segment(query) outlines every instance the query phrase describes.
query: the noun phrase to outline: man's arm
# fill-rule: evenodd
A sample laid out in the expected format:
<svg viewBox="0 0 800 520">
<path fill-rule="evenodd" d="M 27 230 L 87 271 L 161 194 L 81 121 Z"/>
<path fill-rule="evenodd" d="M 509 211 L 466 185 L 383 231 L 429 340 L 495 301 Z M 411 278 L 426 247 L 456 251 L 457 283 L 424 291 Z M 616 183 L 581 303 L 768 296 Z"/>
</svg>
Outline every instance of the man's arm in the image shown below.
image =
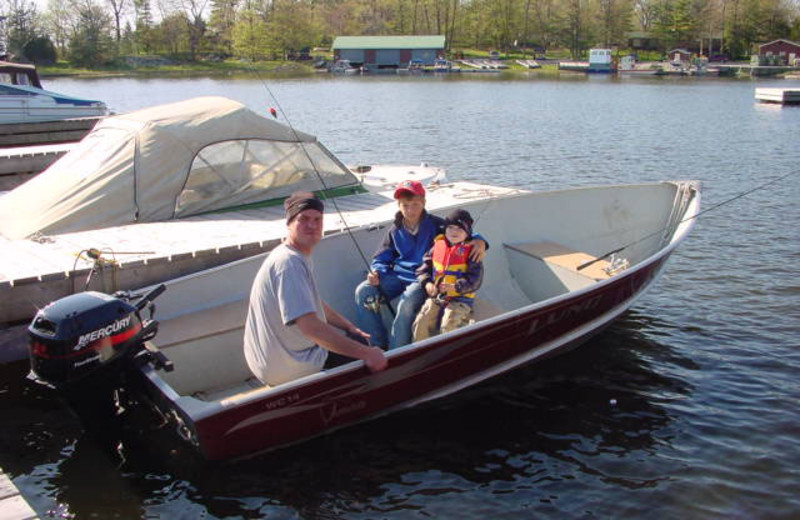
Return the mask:
<svg viewBox="0 0 800 520">
<path fill-rule="evenodd" d="M 338 333 L 332 326 L 322 321 L 312 312 L 301 316 L 294 321 L 303 336 L 330 351 L 346 356 L 363 360 L 370 371 L 375 372 L 385 369 L 388 364 L 383 351 L 377 347 L 371 347 L 363 345 Z"/>
<path fill-rule="evenodd" d="M 327 303 L 323 302 L 324 310 L 326 319 L 329 324 L 354 336 L 364 337 L 365 341 L 369 339 L 369 335 L 357 327 L 328 305 Z"/>
</svg>

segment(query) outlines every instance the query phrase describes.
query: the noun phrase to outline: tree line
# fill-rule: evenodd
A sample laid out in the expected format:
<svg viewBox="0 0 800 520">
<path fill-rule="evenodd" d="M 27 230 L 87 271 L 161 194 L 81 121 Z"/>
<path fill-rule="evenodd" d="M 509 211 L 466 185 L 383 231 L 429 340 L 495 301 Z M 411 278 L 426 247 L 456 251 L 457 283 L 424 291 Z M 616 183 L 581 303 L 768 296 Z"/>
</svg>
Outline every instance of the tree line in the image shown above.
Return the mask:
<svg viewBox="0 0 800 520">
<path fill-rule="evenodd" d="M 283 59 L 303 48 L 329 48 L 337 35 L 445 35 L 448 49 L 496 49 L 502 52 L 565 49 L 576 59 L 591 47 L 627 48 L 630 32 L 645 32 L 660 52 L 681 46 L 695 47 L 700 40 L 712 41 L 716 51 L 732 59 L 747 57 L 756 44 L 782 38 L 800 41 L 800 3 L 796 0 L 49 0 L 44 10 L 31 0 L 0 0 L 0 28 L 5 53 L 43 63 L 65 60 L 74 66 L 93 67 L 108 65 L 125 56 L 162 55 L 192 62 L 202 58 L 261 60 Z"/>
</svg>

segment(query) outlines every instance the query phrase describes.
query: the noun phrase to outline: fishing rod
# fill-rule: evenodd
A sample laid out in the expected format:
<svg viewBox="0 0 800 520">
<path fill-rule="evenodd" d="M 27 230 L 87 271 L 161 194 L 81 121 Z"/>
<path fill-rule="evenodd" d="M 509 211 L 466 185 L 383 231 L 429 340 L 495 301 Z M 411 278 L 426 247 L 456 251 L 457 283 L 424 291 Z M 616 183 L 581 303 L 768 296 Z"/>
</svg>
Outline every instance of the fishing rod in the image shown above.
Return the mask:
<svg viewBox="0 0 800 520">
<path fill-rule="evenodd" d="M 323 192 L 327 194 L 331 191 L 318 169 L 314 161 L 309 153 L 287 114 L 265 80 L 253 66 L 251 69 L 259 80 L 274 102 L 277 108 L 277 111 L 281 113 L 313 170 L 323 188 Z M 366 266 L 369 273 L 376 274 L 372 269 L 370 263 L 352 232 L 351 228 L 347 222 L 334 197 L 330 199 L 348 235 L 355 246 L 363 262 Z M 376 287 L 380 295 L 384 300 L 392 315 L 396 315 L 395 311 L 388 297 L 384 292 L 379 283 Z M 277 118 L 277 114 L 274 109 L 270 109 L 270 113 Z"/>
<path fill-rule="evenodd" d="M 796 169 L 786 174 L 761 184 L 727 199 L 693 215 L 685 218 L 676 223 L 676 226 L 688 221 L 696 219 L 705 214 L 746 196 L 754 192 L 765 188 L 782 180 L 800 173 L 800 169 Z M 658 230 L 626 244 L 592 260 L 586 262 L 578 266 L 575 270 L 580 271 L 602 260 L 665 231 L 670 226 L 664 226 Z"/>
</svg>

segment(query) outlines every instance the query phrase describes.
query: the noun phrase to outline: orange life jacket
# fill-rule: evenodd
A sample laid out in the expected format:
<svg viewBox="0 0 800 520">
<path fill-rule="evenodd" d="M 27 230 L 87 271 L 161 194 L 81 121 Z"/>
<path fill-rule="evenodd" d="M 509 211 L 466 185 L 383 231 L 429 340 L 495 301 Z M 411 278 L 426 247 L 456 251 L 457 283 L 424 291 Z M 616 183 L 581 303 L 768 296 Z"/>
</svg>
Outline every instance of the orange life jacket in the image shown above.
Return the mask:
<svg viewBox="0 0 800 520">
<path fill-rule="evenodd" d="M 455 284 L 456 280 L 468 271 L 468 260 L 472 247 L 463 243 L 449 246 L 443 234 L 435 237 L 432 256 L 433 270 L 433 279 L 437 289 L 442 282 L 451 284 Z M 475 299 L 475 292 L 470 293 L 460 294 L 455 291 L 447 291 L 445 296 L 448 300 L 463 301 L 470 304 Z"/>
</svg>

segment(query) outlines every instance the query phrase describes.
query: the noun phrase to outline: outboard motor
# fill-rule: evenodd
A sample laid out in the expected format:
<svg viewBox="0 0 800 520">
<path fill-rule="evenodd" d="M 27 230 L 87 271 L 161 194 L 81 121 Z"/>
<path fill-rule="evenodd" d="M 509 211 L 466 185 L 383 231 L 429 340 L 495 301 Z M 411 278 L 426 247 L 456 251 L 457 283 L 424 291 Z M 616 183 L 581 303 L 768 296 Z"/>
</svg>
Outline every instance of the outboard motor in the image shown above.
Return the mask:
<svg viewBox="0 0 800 520">
<path fill-rule="evenodd" d="M 153 319 L 154 307 L 152 301 L 166 289 L 163 284 L 144 295 L 121 291 L 112 295 L 96 292 L 84 292 L 68 296 L 49 304 L 37 313 L 29 328 L 31 378 L 57 390 L 80 415 L 113 405 L 115 392 L 125 386 L 127 374 L 135 363 L 150 362 L 169 371 L 172 365 L 162 354 L 146 348 L 145 342 L 154 337 L 159 323 Z M 149 310 L 149 319 L 143 319 L 141 313 L 147 306 Z"/>
</svg>

